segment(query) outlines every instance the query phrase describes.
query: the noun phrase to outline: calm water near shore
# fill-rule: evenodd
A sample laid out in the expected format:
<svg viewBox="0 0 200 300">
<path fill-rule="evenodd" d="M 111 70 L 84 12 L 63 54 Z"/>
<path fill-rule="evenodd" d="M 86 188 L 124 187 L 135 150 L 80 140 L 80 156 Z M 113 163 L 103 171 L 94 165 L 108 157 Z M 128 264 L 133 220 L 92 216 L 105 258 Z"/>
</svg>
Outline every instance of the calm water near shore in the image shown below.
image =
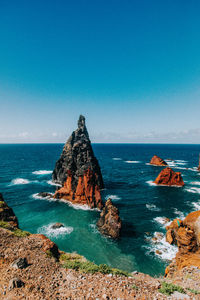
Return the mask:
<svg viewBox="0 0 200 300">
<path fill-rule="evenodd" d="M 105 185 L 102 194 L 104 201 L 110 196 L 119 209 L 123 224 L 122 236 L 119 241 L 113 241 L 101 236 L 97 230 L 95 225 L 99 215 L 97 211 L 70 205 L 61 201 L 42 199 L 38 198 L 37 193 L 44 191 L 53 193 L 56 189 L 51 180 L 51 172 L 63 149 L 63 144 L 25 144 L 23 145 L 0 145 L 0 190 L 8 204 L 12 207 L 19 220 L 20 227 L 32 233 L 43 233 L 57 243 L 60 249 L 70 252 L 74 251 L 97 263 L 106 263 L 112 266 L 131 271 L 136 270 L 154 275 L 163 274 L 165 267 L 176 252 L 176 247 L 167 244 L 164 237 L 159 238 L 159 243 L 152 243 L 152 238 L 158 232 L 165 233 L 164 217 L 172 219 L 178 217 L 182 218 L 189 212 L 200 209 L 200 175 L 195 168 L 198 164 L 198 158 L 200 150 L 200 145 L 117 144 L 93 144 L 93 148 L 101 167 Z M 185 184 L 183 188 L 156 186 L 151 183 L 162 169 L 148 164 L 154 153 L 166 160 L 173 169 L 182 173 Z M 66 226 L 56 230 L 51 229 L 51 223 L 62 222 Z"/>
</svg>

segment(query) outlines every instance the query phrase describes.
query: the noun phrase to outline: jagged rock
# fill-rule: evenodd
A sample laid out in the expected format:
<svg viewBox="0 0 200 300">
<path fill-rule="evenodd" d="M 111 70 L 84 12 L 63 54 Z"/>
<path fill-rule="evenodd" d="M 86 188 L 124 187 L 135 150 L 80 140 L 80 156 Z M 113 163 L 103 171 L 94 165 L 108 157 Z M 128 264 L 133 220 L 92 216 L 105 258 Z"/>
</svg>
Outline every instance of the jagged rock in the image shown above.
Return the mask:
<svg viewBox="0 0 200 300">
<path fill-rule="evenodd" d="M 56 229 L 64 227 L 65 226 L 61 223 L 56 223 L 51 226 L 52 229 Z"/>
<path fill-rule="evenodd" d="M 162 159 L 156 155 L 154 155 L 151 160 L 150 163 L 150 164 L 160 166 L 167 166 L 167 163 Z"/>
<path fill-rule="evenodd" d="M 39 198 L 40 197 L 46 198 L 49 197 L 47 198 L 53 197 L 53 194 L 46 192 L 42 192 L 38 193 Z"/>
<path fill-rule="evenodd" d="M 122 224 L 119 216 L 119 212 L 118 210 L 113 204 L 111 200 L 112 199 L 108 199 L 105 204 L 105 206 L 102 211 L 100 215 L 100 219 L 98 220 L 97 225 L 98 228 L 101 233 L 114 239 L 115 239 L 119 238 Z"/>
<path fill-rule="evenodd" d="M 64 147 L 60 158 L 57 162 L 52 176 L 54 182 L 62 184 L 62 188 L 56 191 L 54 197 L 60 199 L 60 198 L 65 199 L 73 203 L 86 204 L 92 208 L 96 207 L 100 209 L 103 207 L 102 203 L 100 191 L 104 186 L 101 171 L 97 160 L 94 155 L 89 137 L 85 123 L 85 118 L 81 115 L 78 121 L 78 129 L 74 131 L 68 140 Z"/>
<path fill-rule="evenodd" d="M 18 269 L 23 269 L 27 267 L 28 266 L 27 259 L 25 258 L 19 258 L 12 263 L 12 267 Z"/>
<path fill-rule="evenodd" d="M 155 183 L 159 185 L 176 186 L 184 186 L 184 182 L 183 180 L 180 172 L 174 172 L 171 168 L 167 167 L 168 168 L 163 169 L 158 176 L 154 182 Z"/>
<path fill-rule="evenodd" d="M 165 228 L 167 229 L 166 237 L 166 241 L 170 243 L 170 244 L 174 244 L 178 246 L 178 252 L 175 259 L 171 265 L 166 268 L 166 275 L 168 276 L 170 272 L 169 271 L 170 269 L 174 270 L 179 269 L 186 267 L 195 266 L 200 268 L 200 211 L 196 211 L 187 215 L 183 221 L 179 219 L 173 220 L 171 224 Z"/>
<path fill-rule="evenodd" d="M 15 288 L 19 288 L 24 286 L 24 282 L 22 281 L 17 277 L 14 278 L 9 281 L 8 291 L 9 290 L 11 290 Z"/>
<path fill-rule="evenodd" d="M 17 218 L 14 213 L 12 209 L 13 208 L 10 208 L 4 200 L 2 195 L 0 192 L 0 221 L 8 222 L 12 229 L 13 228 L 18 228 L 18 222 Z"/>
</svg>

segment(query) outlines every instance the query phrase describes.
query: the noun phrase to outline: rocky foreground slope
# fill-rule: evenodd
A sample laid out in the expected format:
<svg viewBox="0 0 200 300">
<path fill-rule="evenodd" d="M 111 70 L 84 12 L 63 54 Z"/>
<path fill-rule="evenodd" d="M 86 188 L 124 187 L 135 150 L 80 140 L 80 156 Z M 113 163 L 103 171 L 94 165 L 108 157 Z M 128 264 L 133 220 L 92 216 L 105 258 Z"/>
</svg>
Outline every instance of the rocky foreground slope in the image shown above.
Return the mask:
<svg viewBox="0 0 200 300">
<path fill-rule="evenodd" d="M 92 208 L 97 208 L 102 209 L 103 206 L 100 191 L 104 186 L 101 172 L 100 167 L 96 158 L 94 155 L 87 129 L 85 123 L 85 116 L 80 115 L 78 122 L 78 129 L 72 133 L 65 145 L 62 153 L 60 158 L 56 163 L 55 168 L 53 172 L 53 181 L 62 185 L 62 188 L 56 191 L 54 198 L 61 198 L 77 204 L 85 204 Z"/>
<path fill-rule="evenodd" d="M 0 299 L 14 300 L 23 299 L 37 300 L 41 299 L 45 300 L 54 299 L 60 300 L 69 299 L 79 300 L 84 299 L 92 300 L 109 299 L 127 300 L 136 299 L 200 299 L 200 292 L 198 288 L 200 277 L 200 269 L 192 267 L 183 268 L 182 273 L 177 274 L 169 279 L 159 278 L 153 278 L 148 275 L 136 272 L 129 274 L 127 272 L 111 268 L 106 265 L 97 265 L 87 260 L 83 257 L 75 253 L 65 253 L 59 250 L 56 244 L 41 234 L 31 234 L 19 229 L 17 220 L 12 210 L 8 207 L 1 194 L 0 211 L 0 295 Z"/>
</svg>

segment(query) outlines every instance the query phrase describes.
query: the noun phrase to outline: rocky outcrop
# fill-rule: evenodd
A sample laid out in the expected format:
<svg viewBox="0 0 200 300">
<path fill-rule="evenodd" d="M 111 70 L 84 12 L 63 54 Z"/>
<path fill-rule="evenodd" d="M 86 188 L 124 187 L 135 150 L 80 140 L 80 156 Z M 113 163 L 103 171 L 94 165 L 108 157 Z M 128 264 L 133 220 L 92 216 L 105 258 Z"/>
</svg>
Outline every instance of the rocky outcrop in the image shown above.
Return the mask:
<svg viewBox="0 0 200 300">
<path fill-rule="evenodd" d="M 63 185 L 60 189 L 55 192 L 54 198 L 60 198 L 65 199 L 73 203 L 83 204 L 87 204 L 89 207 L 94 208 L 96 207 L 100 209 L 103 207 L 102 203 L 100 191 L 104 186 L 101 171 L 97 160 L 94 155 L 89 137 L 85 123 L 85 118 L 81 115 L 78 121 L 78 129 L 74 131 L 68 140 L 64 147 L 60 158 L 57 162 L 55 168 L 53 172 L 53 181 Z"/>
<path fill-rule="evenodd" d="M 167 163 L 161 158 L 156 155 L 154 155 L 151 160 L 150 163 L 150 164 L 158 166 L 167 166 Z"/>
<path fill-rule="evenodd" d="M 13 208 L 10 208 L 4 200 L 2 195 L 0 192 L 0 220 L 1 222 L 5 222 L 9 223 L 10 226 L 14 228 L 18 228 L 18 222 L 17 218 L 14 213 L 12 209 Z"/>
<path fill-rule="evenodd" d="M 155 183 L 159 185 L 176 186 L 184 186 L 184 182 L 183 180 L 180 172 L 174 172 L 171 168 L 167 167 L 168 168 L 163 169 L 158 176 L 154 182 Z"/>
<path fill-rule="evenodd" d="M 119 212 L 117 208 L 113 204 L 111 200 L 112 199 L 108 199 L 105 204 L 105 206 L 102 211 L 100 215 L 100 218 L 97 223 L 97 226 L 100 232 L 104 235 L 111 237 L 111 238 L 115 239 L 119 238 L 122 224 L 119 216 Z"/>
<path fill-rule="evenodd" d="M 196 267 L 200 268 L 200 211 L 196 211 L 187 215 L 187 216 L 183 221 L 179 219 L 175 219 L 170 225 L 166 227 L 167 232 L 166 235 L 166 241 L 170 243 L 170 244 L 174 244 L 178 246 L 178 252 L 175 259 L 172 264 L 167 267 L 166 272 L 167 275 L 172 275 L 172 270 L 174 272 L 185 267 L 197 266 Z"/>
</svg>

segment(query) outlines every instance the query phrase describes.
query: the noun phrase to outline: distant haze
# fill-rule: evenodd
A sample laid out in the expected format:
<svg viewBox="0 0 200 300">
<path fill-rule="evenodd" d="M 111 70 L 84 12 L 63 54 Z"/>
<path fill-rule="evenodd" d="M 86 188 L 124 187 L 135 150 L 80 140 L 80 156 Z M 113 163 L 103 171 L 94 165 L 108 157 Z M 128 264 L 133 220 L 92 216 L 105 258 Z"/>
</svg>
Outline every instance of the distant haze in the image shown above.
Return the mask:
<svg viewBox="0 0 200 300">
<path fill-rule="evenodd" d="M 14 0 L 0 0 L 0 143 L 64 143 L 72 131 L 76 129 L 79 115 L 83 114 L 86 118 L 86 123 L 92 142 L 113 143 L 200 143 L 200 123 L 199 119 L 200 105 L 200 22 L 199 14 L 200 8 L 200 0 L 172 0 L 166 1 L 154 0 L 128 1 L 110 0 L 94 1 L 80 0 L 76 1 Z"/>
</svg>

